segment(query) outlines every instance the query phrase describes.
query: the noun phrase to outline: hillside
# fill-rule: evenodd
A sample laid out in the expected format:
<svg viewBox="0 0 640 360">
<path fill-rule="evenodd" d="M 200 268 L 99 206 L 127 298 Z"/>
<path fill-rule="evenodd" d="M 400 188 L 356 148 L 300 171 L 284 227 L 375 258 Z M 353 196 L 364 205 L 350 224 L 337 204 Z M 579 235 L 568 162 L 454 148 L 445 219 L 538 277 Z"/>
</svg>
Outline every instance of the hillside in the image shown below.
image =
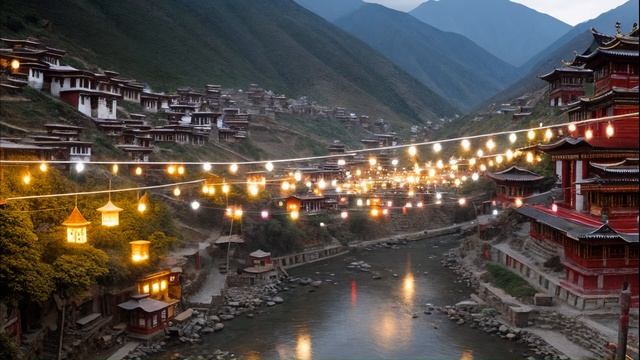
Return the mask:
<svg viewBox="0 0 640 360">
<path fill-rule="evenodd" d="M 200 87 L 207 83 L 220 83 L 226 87 L 243 87 L 253 82 L 293 97 L 307 95 L 322 103 L 346 106 L 355 111 L 386 118 L 401 131 L 410 125 L 456 113 L 456 108 L 366 45 L 290 0 L 229 0 L 211 1 L 161 0 L 152 2 L 129 2 L 65 0 L 50 2 L 9 0 L 4 2 L 1 30 L 5 37 L 36 36 L 47 43 L 68 50 L 71 56 L 104 69 L 114 69 L 122 74 L 142 80 L 156 90 L 167 90 L 186 85 Z"/>
<path fill-rule="evenodd" d="M 368 44 L 427 86 L 449 100 L 463 111 L 473 108 L 508 85 L 515 78 L 515 68 L 492 55 L 465 37 L 454 33 L 443 32 L 418 20 L 406 13 L 393 10 L 377 4 L 365 4 L 355 11 L 337 20 L 335 24 Z"/>
<path fill-rule="evenodd" d="M 623 32 L 628 32 L 634 22 L 638 22 L 639 0 L 633 0 L 602 14 L 596 18 L 579 24 L 566 34 L 535 56 L 528 62 L 520 68 L 521 78 L 506 89 L 492 98 L 489 102 L 505 102 L 529 92 L 545 87 L 546 83 L 536 77 L 544 74 L 559 66 L 562 60 L 569 61 L 573 59 L 576 53 L 582 53 L 591 43 L 593 39 L 590 29 L 594 28 L 603 33 L 615 34 L 615 23 L 618 21 L 622 23 Z"/>
<path fill-rule="evenodd" d="M 322 1 L 314 0 L 294 0 L 299 4 L 318 15 L 324 18 L 328 21 L 332 22 L 356 10 L 364 4 L 364 2 L 360 0 L 320 0 Z"/>
<path fill-rule="evenodd" d="M 438 1 L 426 1 L 410 12 L 416 18 L 441 30 L 454 32 L 467 37 L 497 57 L 515 66 L 521 66 L 533 56 L 571 29 L 570 25 L 564 23 L 548 15 L 540 13 L 522 5 L 506 0 L 442 0 Z"/>
</svg>

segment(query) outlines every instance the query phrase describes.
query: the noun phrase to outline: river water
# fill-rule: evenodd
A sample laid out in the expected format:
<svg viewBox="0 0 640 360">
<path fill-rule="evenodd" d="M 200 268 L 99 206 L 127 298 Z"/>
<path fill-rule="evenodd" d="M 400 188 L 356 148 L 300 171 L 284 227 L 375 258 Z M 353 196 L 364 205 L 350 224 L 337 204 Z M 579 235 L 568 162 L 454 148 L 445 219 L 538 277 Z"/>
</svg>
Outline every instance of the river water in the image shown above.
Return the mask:
<svg viewBox="0 0 640 360">
<path fill-rule="evenodd" d="M 216 348 L 233 352 L 246 359 L 466 359 L 519 359 L 527 349 L 522 345 L 516 344 L 452 322 L 441 313 L 424 314 L 424 304 L 451 305 L 468 298 L 470 291 L 466 286 L 456 283 L 456 276 L 439 265 L 441 255 L 458 243 L 452 236 L 410 243 L 397 249 L 360 250 L 344 256 L 290 270 L 290 276 L 304 276 L 323 280 L 330 279 L 338 283 L 325 283 L 313 292 L 309 292 L 311 288 L 301 286 L 279 294 L 286 302 L 256 314 L 254 320 L 242 317 L 226 323 L 225 329 L 221 332 L 204 336 L 201 344 L 170 347 L 165 358 L 176 352 L 186 355 L 208 354 Z M 371 274 L 345 268 L 350 262 L 361 260 L 368 263 L 384 278 L 375 280 L 371 278 Z M 419 314 L 419 318 L 412 318 L 413 313 Z"/>
</svg>

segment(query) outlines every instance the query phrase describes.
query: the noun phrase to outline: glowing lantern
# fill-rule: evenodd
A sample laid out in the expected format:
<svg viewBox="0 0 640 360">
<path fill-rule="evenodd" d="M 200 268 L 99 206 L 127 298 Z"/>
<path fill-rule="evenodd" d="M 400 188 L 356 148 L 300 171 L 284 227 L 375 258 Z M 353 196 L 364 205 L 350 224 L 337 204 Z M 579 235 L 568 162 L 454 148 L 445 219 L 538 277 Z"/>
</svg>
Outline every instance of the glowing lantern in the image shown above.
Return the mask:
<svg viewBox="0 0 640 360">
<path fill-rule="evenodd" d="M 344 159 L 340 159 L 337 161 L 337 165 L 339 166 L 343 166 L 346 165 L 346 161 Z"/>
<path fill-rule="evenodd" d="M 230 173 L 233 174 L 237 173 L 238 169 L 238 165 L 234 163 L 230 165 L 229 168 Z"/>
<path fill-rule="evenodd" d="M 294 174 L 294 179 L 296 182 L 300 182 L 302 179 L 302 175 L 300 171 L 296 171 Z"/>
<path fill-rule="evenodd" d="M 408 148 L 408 154 L 412 157 L 416 156 L 417 152 L 417 148 L 413 145 Z"/>
<path fill-rule="evenodd" d="M 532 152 L 527 152 L 526 156 L 526 160 L 527 162 L 532 163 L 534 160 L 534 156 Z"/>
<path fill-rule="evenodd" d="M 482 149 L 478 149 L 476 153 L 477 157 L 481 157 L 479 158 L 483 157 L 484 153 Z"/>
<path fill-rule="evenodd" d="M 577 131 L 576 130 L 577 128 L 575 124 L 574 123 L 570 123 L 568 126 L 568 130 L 571 132 Z"/>
<path fill-rule="evenodd" d="M 435 143 L 433 146 L 433 148 L 434 152 L 438 153 L 439 152 L 442 150 L 442 145 L 439 143 Z"/>
<path fill-rule="evenodd" d="M 496 156 L 496 160 L 495 158 L 497 164 L 501 164 L 503 161 L 503 156 L 501 155 Z"/>
<path fill-rule="evenodd" d="M 609 123 L 606 128 L 606 136 L 609 138 L 613 137 L 614 133 L 614 128 L 611 123 Z"/>
<path fill-rule="evenodd" d="M 209 163 L 204 163 L 202 166 L 204 171 L 210 171 L 212 169 L 212 165 Z"/>
<path fill-rule="evenodd" d="M 269 215 L 269 212 L 267 210 L 263 210 L 262 212 L 261 210 L 261 215 L 262 219 L 268 219 Z"/>
<path fill-rule="evenodd" d="M 102 221 L 102 225 L 108 227 L 113 227 L 119 225 L 119 214 L 123 209 L 116 206 L 112 203 L 110 199 L 104 206 L 97 209 L 97 211 L 101 213 Z"/>
<path fill-rule="evenodd" d="M 393 159 L 391 162 L 392 166 L 397 167 L 398 163 L 399 163 L 398 159 Z"/>
<path fill-rule="evenodd" d="M 267 162 L 265 165 L 265 169 L 269 172 L 273 171 L 274 167 L 273 163 L 271 162 Z"/>
<path fill-rule="evenodd" d="M 477 173 L 473 173 L 471 177 L 473 181 L 477 181 L 479 178 L 479 174 Z"/>
<path fill-rule="evenodd" d="M 31 177 L 30 173 L 27 172 L 22 178 L 22 180 L 25 185 L 29 185 L 31 181 Z"/>
<path fill-rule="evenodd" d="M 535 131 L 531 130 L 529 130 L 527 134 L 528 139 L 530 140 L 534 140 L 535 138 Z"/>
<path fill-rule="evenodd" d="M 67 242 L 72 243 L 78 243 L 82 244 L 87 242 L 87 225 L 91 224 L 84 217 L 80 212 L 77 207 L 74 207 L 69 217 L 61 224 L 67 228 Z"/>
<path fill-rule="evenodd" d="M 179 187 L 175 187 L 173 191 L 173 195 L 177 197 L 180 196 L 181 192 L 180 188 Z"/>
<path fill-rule="evenodd" d="M 370 157 L 368 161 L 370 166 L 375 166 L 377 163 L 377 159 L 374 157 Z"/>
<path fill-rule="evenodd" d="M 131 260 L 135 263 L 139 263 L 145 261 L 149 259 L 149 253 L 150 241 L 144 240 L 139 240 L 130 242 L 131 250 Z"/>
<path fill-rule="evenodd" d="M 200 203 L 197 201 L 195 200 L 191 202 L 190 205 L 193 210 L 198 210 L 200 207 Z"/>
<path fill-rule="evenodd" d="M 117 174 L 119 170 L 119 166 L 117 164 L 113 164 L 112 167 L 112 171 L 113 175 L 117 175 Z"/>
<path fill-rule="evenodd" d="M 347 219 L 348 217 L 348 212 L 346 211 L 342 211 L 340 215 L 341 218 L 343 219 Z"/>
<path fill-rule="evenodd" d="M 79 162 L 75 164 L 75 169 L 77 173 L 80 173 L 84 171 L 85 167 L 84 163 L 80 162 Z"/>
<path fill-rule="evenodd" d="M 458 203 L 460 206 L 464 206 L 466 203 L 466 199 L 464 198 L 460 198 L 459 200 L 458 198 Z"/>
<path fill-rule="evenodd" d="M 139 200 L 138 202 L 137 209 L 140 213 L 144 213 L 147 209 L 149 201 L 149 199 L 147 193 L 145 193 Z"/>
<path fill-rule="evenodd" d="M 16 59 L 13 59 L 10 64 L 12 70 L 16 71 L 17 70 L 20 68 L 20 61 Z"/>
<path fill-rule="evenodd" d="M 142 173 L 143 171 L 141 167 L 136 167 L 135 170 L 135 175 L 139 175 L 138 176 L 142 175 Z"/>
<path fill-rule="evenodd" d="M 509 136 L 509 140 L 511 143 L 515 143 L 517 139 L 517 135 L 515 133 L 511 133 Z"/>
<path fill-rule="evenodd" d="M 175 173 L 176 169 L 174 165 L 169 165 L 167 168 L 167 173 L 171 175 L 173 175 Z"/>
<path fill-rule="evenodd" d="M 177 167 L 177 171 L 179 175 L 183 175 L 185 172 L 185 167 L 181 165 Z"/>
<path fill-rule="evenodd" d="M 292 220 L 297 220 L 299 217 L 299 211 L 297 210 L 293 210 L 290 212 L 290 216 Z"/>
<path fill-rule="evenodd" d="M 515 201 L 515 206 L 517 207 L 521 207 L 523 204 L 523 200 L 520 198 L 516 198 Z"/>
<path fill-rule="evenodd" d="M 551 208 L 554 213 L 558 211 L 558 205 L 555 203 L 553 203 Z"/>
<path fill-rule="evenodd" d="M 48 168 L 47 164 L 43 162 L 43 163 L 40 164 L 39 168 L 41 172 L 47 172 Z"/>
<path fill-rule="evenodd" d="M 489 151 L 490 149 L 490 151 L 494 149 L 496 145 L 494 141 L 491 139 L 490 139 L 486 142 L 486 146 Z"/>
<path fill-rule="evenodd" d="M 461 144 L 462 148 L 466 151 L 467 150 L 469 150 L 471 144 L 470 144 L 469 140 L 465 139 L 464 138 L 461 142 Z"/>
<path fill-rule="evenodd" d="M 546 129 L 545 133 L 544 137 L 545 135 L 545 140 L 550 141 L 553 136 L 553 131 L 549 128 L 547 129 Z"/>
</svg>

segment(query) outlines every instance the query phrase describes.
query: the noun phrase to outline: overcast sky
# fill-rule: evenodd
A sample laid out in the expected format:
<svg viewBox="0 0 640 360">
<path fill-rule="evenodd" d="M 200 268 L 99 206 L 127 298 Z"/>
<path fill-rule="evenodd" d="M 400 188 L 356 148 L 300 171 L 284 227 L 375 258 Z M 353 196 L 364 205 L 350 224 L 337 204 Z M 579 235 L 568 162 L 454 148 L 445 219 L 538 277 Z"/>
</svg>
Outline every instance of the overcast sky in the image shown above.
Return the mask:
<svg viewBox="0 0 640 360">
<path fill-rule="evenodd" d="M 626 2 L 628 0 L 513 0 L 511 1 L 519 3 L 543 13 L 546 13 L 571 25 L 575 25 L 582 22 L 596 17 L 602 13 L 618 6 Z M 382 4 L 388 7 L 403 11 L 410 11 L 425 0 L 366 0 L 364 1 Z"/>
</svg>

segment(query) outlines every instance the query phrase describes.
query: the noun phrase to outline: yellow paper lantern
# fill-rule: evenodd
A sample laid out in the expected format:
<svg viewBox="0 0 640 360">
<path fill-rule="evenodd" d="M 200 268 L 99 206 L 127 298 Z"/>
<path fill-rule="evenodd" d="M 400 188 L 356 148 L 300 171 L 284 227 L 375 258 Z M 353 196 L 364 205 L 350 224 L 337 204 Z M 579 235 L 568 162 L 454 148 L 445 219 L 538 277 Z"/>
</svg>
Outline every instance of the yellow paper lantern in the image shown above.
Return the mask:
<svg viewBox="0 0 640 360">
<path fill-rule="evenodd" d="M 77 243 L 82 244 L 87 242 L 87 233 L 86 229 L 90 222 L 86 220 L 80 212 L 77 207 L 74 207 L 69 217 L 61 224 L 66 227 L 67 233 L 67 243 Z"/>
<path fill-rule="evenodd" d="M 123 209 L 116 206 L 109 200 L 104 206 L 97 209 L 102 215 L 102 226 L 113 227 L 119 225 L 119 214 Z"/>
<path fill-rule="evenodd" d="M 149 259 L 149 253 L 150 241 L 144 240 L 139 240 L 130 242 L 131 250 L 131 258 L 132 262 L 137 263 L 143 262 Z"/>
</svg>

